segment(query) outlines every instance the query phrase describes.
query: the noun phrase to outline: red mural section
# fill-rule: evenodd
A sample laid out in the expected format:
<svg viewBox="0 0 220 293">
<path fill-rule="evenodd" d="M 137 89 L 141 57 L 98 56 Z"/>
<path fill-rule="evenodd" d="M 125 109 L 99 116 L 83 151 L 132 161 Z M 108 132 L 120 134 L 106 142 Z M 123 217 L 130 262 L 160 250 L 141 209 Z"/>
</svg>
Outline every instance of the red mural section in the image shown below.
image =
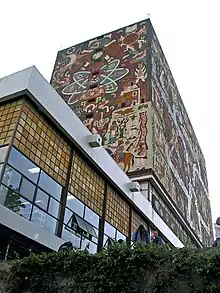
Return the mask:
<svg viewBox="0 0 220 293">
<path fill-rule="evenodd" d="M 148 45 L 148 23 L 145 21 L 116 31 L 78 45 L 69 48 L 59 52 L 57 58 L 53 73 L 51 82 L 53 86 L 84 123 L 92 133 L 97 133 L 101 135 L 103 140 L 103 145 L 124 171 L 130 174 L 134 172 L 142 172 L 149 167 L 149 148 L 148 139 L 150 122 L 148 118 L 149 108 L 149 91 L 147 79 L 149 73 L 148 58 L 149 54 Z"/>
<path fill-rule="evenodd" d="M 152 91 L 153 115 L 153 169 L 170 195 L 173 201 L 190 224 L 205 245 L 209 246 L 212 242 L 212 223 L 208 189 L 205 161 L 194 132 L 188 117 L 170 70 L 155 34 L 153 34 L 152 47 Z"/>
</svg>

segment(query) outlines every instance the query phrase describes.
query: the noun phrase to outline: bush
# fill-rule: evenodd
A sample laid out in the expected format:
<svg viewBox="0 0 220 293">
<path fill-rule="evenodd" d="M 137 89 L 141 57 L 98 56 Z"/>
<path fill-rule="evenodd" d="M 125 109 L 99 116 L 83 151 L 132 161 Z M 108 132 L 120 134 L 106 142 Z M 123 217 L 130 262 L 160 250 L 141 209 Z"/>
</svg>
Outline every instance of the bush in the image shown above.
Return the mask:
<svg viewBox="0 0 220 293">
<path fill-rule="evenodd" d="M 153 246 L 130 248 L 124 244 L 115 244 L 95 255 L 91 255 L 86 251 L 78 250 L 36 255 L 32 255 L 27 258 L 9 263 L 2 268 L 0 266 L 0 283 L 1 293 L 68 293 L 133 293 L 137 292 L 154 293 L 220 293 L 220 249 L 216 248 L 206 250 L 186 249 L 171 249 L 166 246 L 158 247 Z"/>
</svg>

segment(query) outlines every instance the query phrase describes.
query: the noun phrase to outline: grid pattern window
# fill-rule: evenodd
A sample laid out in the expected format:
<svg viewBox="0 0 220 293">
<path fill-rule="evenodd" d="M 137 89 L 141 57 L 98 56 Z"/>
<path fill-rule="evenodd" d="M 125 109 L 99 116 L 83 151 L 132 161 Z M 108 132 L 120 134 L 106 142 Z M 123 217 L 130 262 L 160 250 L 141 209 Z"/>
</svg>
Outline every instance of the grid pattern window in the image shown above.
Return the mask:
<svg viewBox="0 0 220 293">
<path fill-rule="evenodd" d="M 59 221 L 60 205 L 62 186 L 54 180 L 41 169 L 13 147 L 10 152 L 9 157 L 3 176 L 2 183 L 0 186 L 0 203 L 9 209 L 27 220 L 31 221 L 36 225 L 53 234 L 56 234 L 58 221 Z"/>
<path fill-rule="evenodd" d="M 105 183 L 101 176 L 97 174 L 97 172 L 91 167 L 85 161 L 79 154 L 75 153 L 73 159 L 72 163 L 70 180 L 69 191 L 82 201 L 93 210 L 100 215 L 102 215 L 104 196 L 104 191 Z"/>
<path fill-rule="evenodd" d="M 68 193 L 65 211 L 64 221 L 63 225 L 62 238 L 66 241 L 72 242 L 73 246 L 84 249 L 87 248 L 90 253 L 92 254 L 97 252 L 97 248 L 99 229 L 98 231 L 99 225 L 99 221 L 100 219 L 98 215 L 89 208 L 83 203 L 70 193 Z"/>
<path fill-rule="evenodd" d="M 9 144 L 13 135 L 13 133 L 15 129 L 16 123 L 18 120 L 19 115 L 21 107 L 21 105 L 23 102 L 22 98 L 21 100 L 15 101 L 2 105 L 0 105 L 0 146 L 3 145 Z"/>
<path fill-rule="evenodd" d="M 134 234 L 140 225 L 143 225 L 146 230 L 148 230 L 148 223 L 134 210 L 132 210 L 132 216 L 131 225 L 131 229 L 132 235 Z"/>
<path fill-rule="evenodd" d="M 114 190 L 109 186 L 107 188 L 107 193 L 106 214 L 106 220 L 122 233 L 128 237 L 129 233 L 129 204 Z"/>
<path fill-rule="evenodd" d="M 55 128 L 50 125 L 46 119 L 41 115 L 38 112 L 32 105 L 25 101 L 22 111 L 15 137 L 14 141 L 14 145 L 28 157 L 38 165 L 53 178 L 63 185 L 66 183 L 67 175 L 71 153 L 71 149 L 67 142 L 66 142 L 56 130 Z"/>
</svg>

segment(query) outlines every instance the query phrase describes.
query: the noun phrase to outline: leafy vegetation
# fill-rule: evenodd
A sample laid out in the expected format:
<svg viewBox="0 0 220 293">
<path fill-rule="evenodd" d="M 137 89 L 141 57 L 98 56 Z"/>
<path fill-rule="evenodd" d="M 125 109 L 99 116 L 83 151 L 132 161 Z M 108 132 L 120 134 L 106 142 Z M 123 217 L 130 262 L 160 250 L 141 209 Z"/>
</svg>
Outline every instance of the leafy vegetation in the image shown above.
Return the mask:
<svg viewBox="0 0 220 293">
<path fill-rule="evenodd" d="M 5 292 L 14 293 L 25 293 L 29 292 L 34 293 L 114 293 L 133 293 L 137 292 L 154 293 L 220 293 L 220 249 L 216 248 L 205 250 L 182 248 L 184 249 L 171 249 L 167 246 L 157 247 L 150 245 L 146 247 L 137 247 L 132 249 L 124 244 L 115 244 L 95 255 L 91 255 L 86 251 L 77 250 L 71 251 L 63 251 L 55 253 L 35 255 L 34 254 L 27 258 L 11 262 L 6 266 L 0 267 L 0 287 L 1 293 Z"/>
</svg>

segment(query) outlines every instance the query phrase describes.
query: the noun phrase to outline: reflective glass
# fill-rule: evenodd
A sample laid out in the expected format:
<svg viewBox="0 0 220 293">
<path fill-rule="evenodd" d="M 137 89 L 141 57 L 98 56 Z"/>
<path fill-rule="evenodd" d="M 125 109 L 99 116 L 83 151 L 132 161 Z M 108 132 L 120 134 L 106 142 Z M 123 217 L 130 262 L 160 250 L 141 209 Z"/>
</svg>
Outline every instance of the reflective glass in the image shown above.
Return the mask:
<svg viewBox="0 0 220 293">
<path fill-rule="evenodd" d="M 108 223 L 106 222 L 105 221 L 105 226 L 104 233 L 114 239 L 115 239 L 116 235 L 115 236 L 116 232 L 116 229 Z"/>
<path fill-rule="evenodd" d="M 90 241 L 86 239 L 82 239 L 81 249 L 86 249 L 87 247 L 87 249 L 91 254 L 95 254 L 97 251 L 97 245 Z"/>
<path fill-rule="evenodd" d="M 12 148 L 12 149 L 9 156 L 9 164 L 19 171 L 31 180 L 36 183 L 39 175 L 40 169 L 41 168 L 39 168 L 29 160 L 18 151 L 16 149 Z"/>
<path fill-rule="evenodd" d="M 39 227 L 40 227 L 49 232 L 53 234 L 57 233 L 56 232 L 57 222 L 57 220 L 53 218 L 44 212 L 40 209 L 36 207 L 34 207 L 33 210 L 31 221 L 32 222 Z"/>
<path fill-rule="evenodd" d="M 1 147 L 0 150 L 0 163 L 3 163 L 5 159 L 7 153 L 8 147 L 9 146 L 3 146 L 5 147 Z"/>
<path fill-rule="evenodd" d="M 50 200 L 48 212 L 50 214 L 57 218 L 59 218 L 59 206 L 60 206 L 59 202 L 55 200 L 51 197 Z"/>
<path fill-rule="evenodd" d="M 61 194 L 62 190 L 62 187 L 57 183 L 52 178 L 42 171 L 41 171 L 39 183 L 40 188 L 41 187 L 47 192 L 55 198 L 60 201 Z"/>
<path fill-rule="evenodd" d="M 27 201 L 27 200 L 23 198 L 19 195 L 7 188 L 1 185 L 0 192 L 1 203 L 6 207 L 12 211 L 29 220 L 32 208 L 32 204 Z"/>
<path fill-rule="evenodd" d="M 64 223 L 67 224 L 68 224 L 68 223 L 70 220 L 73 214 L 73 212 L 66 208 L 65 210 Z M 70 222 L 69 225 L 71 225 Z"/>
<path fill-rule="evenodd" d="M 18 192 L 21 179 L 21 175 L 16 171 L 14 169 L 7 165 L 4 174 L 3 179 L 3 183 L 12 189 L 13 189 Z"/>
<path fill-rule="evenodd" d="M 0 174 L 1 176 L 1 171 L 3 166 L 3 162 L 1 165 L 0 163 Z"/>
<path fill-rule="evenodd" d="M 49 196 L 44 192 L 40 189 L 38 188 L 36 197 L 35 201 L 35 205 L 36 205 L 40 207 L 45 210 L 47 210 L 48 203 L 49 199 Z"/>
<path fill-rule="evenodd" d="M 118 231 L 117 230 L 116 236 L 116 240 L 122 240 L 126 241 L 126 236 Z"/>
<path fill-rule="evenodd" d="M 67 199 L 66 206 L 80 216 L 83 217 L 84 211 L 84 204 L 73 196 L 72 194 L 68 193 Z"/>
<path fill-rule="evenodd" d="M 97 228 L 99 227 L 99 216 L 90 209 L 87 207 L 86 206 L 85 213 L 85 220 L 89 222 L 91 224 Z"/>
<path fill-rule="evenodd" d="M 26 198 L 31 201 L 33 201 L 33 200 L 35 189 L 36 188 L 34 184 L 33 184 L 28 180 L 24 178 L 23 177 L 20 188 L 20 193 Z"/>
<path fill-rule="evenodd" d="M 81 241 L 80 237 L 78 237 L 74 234 L 67 230 L 69 228 L 67 228 L 64 226 L 63 225 L 62 238 L 63 239 L 66 241 L 71 241 L 74 247 L 80 247 L 80 239 Z"/>
</svg>

